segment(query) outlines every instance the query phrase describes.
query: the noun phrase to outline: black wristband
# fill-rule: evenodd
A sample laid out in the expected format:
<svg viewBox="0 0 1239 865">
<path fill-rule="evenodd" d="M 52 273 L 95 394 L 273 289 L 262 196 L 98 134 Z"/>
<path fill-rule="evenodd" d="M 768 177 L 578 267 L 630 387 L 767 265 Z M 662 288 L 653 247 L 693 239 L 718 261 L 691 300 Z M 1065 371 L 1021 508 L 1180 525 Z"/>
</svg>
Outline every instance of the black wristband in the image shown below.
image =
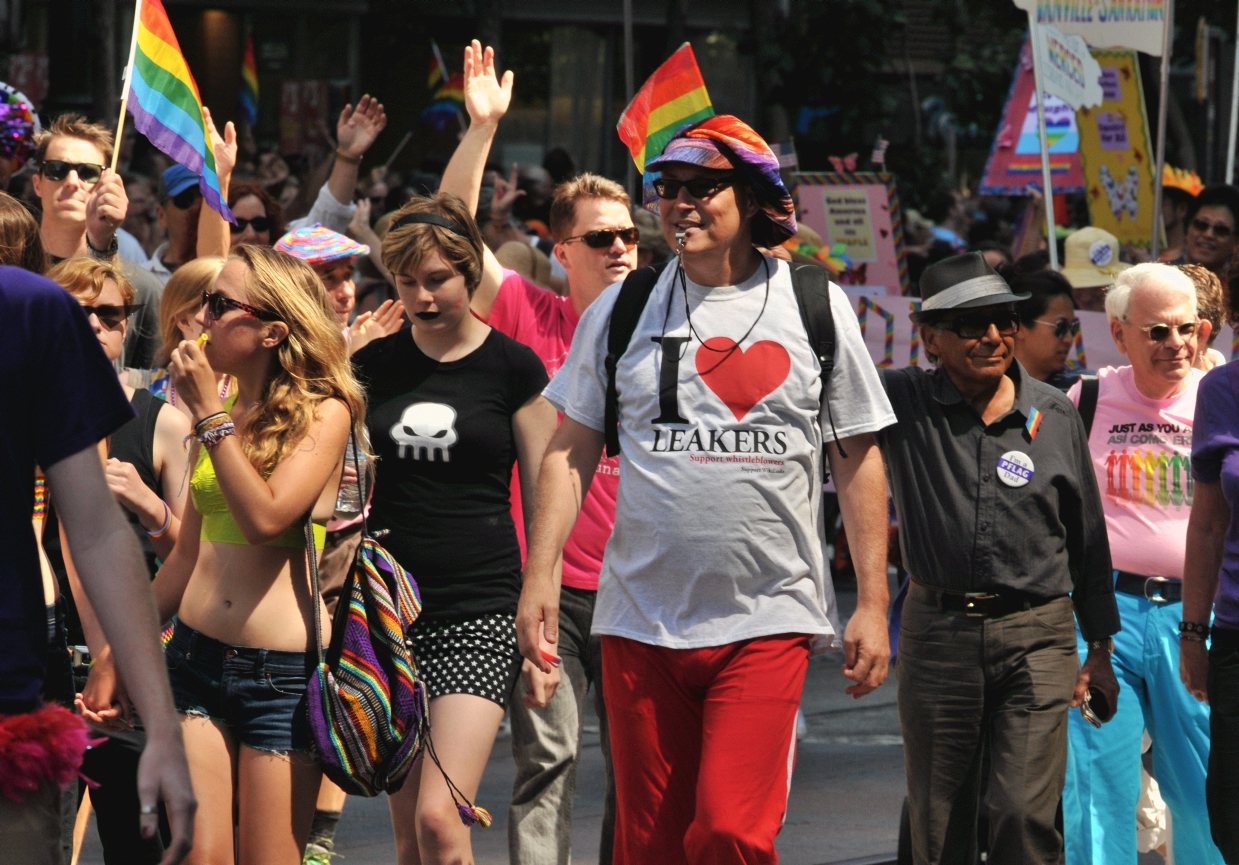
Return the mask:
<svg viewBox="0 0 1239 865">
<path fill-rule="evenodd" d="M 1197 636 L 1203 639 L 1208 638 L 1210 634 L 1210 626 L 1196 622 L 1180 621 L 1178 628 L 1181 635 L 1187 635 L 1189 634 Z"/>
<path fill-rule="evenodd" d="M 118 254 L 119 248 L 118 236 L 114 233 L 109 248 L 102 250 L 96 249 L 90 240 L 88 231 L 85 236 L 85 240 L 90 256 L 97 259 L 105 260 L 109 260 L 113 258 Z"/>
</svg>

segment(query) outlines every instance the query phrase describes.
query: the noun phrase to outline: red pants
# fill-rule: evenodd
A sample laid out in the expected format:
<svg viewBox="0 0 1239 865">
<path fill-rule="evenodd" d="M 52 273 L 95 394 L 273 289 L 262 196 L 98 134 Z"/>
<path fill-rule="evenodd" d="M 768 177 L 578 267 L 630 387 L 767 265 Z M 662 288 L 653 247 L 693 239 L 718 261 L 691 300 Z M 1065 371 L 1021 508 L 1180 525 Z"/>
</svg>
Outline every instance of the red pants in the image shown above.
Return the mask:
<svg viewBox="0 0 1239 865">
<path fill-rule="evenodd" d="M 603 678 L 608 710 L 617 799 L 614 865 L 772 865 L 778 861 L 774 843 L 785 813 L 795 750 L 795 719 L 807 671 L 810 636 L 780 635 L 689 651 L 657 647 L 615 636 L 603 636 Z"/>
</svg>

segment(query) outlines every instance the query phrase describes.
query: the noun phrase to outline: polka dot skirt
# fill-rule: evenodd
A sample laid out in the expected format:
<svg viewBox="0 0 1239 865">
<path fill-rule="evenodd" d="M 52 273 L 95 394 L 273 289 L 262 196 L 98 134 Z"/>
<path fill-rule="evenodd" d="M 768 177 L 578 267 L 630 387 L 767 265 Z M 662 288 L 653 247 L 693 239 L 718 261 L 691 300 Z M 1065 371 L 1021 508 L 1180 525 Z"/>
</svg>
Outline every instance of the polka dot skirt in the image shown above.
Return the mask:
<svg viewBox="0 0 1239 865">
<path fill-rule="evenodd" d="M 487 614 L 476 619 L 432 622 L 423 619 L 417 620 L 408 635 L 429 698 L 458 693 L 480 696 L 506 707 L 522 665 L 522 658 L 518 650 L 515 628 L 515 614 Z"/>
</svg>

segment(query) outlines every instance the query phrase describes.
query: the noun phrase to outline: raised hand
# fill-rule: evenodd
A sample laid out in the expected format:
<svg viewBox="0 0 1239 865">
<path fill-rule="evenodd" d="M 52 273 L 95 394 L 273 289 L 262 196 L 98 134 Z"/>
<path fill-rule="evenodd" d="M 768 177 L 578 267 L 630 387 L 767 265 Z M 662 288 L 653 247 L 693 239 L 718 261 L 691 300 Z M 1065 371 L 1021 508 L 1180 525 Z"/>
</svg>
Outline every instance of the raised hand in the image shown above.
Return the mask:
<svg viewBox="0 0 1239 865">
<path fill-rule="evenodd" d="M 220 180 L 221 184 L 226 184 L 236 166 L 238 149 L 235 125 L 230 121 L 226 123 L 223 136 L 220 136 L 214 123 L 209 109 L 203 105 L 203 115 L 208 136 L 212 144 L 212 148 L 215 159 L 216 173 Z"/>
<path fill-rule="evenodd" d="M 374 340 L 387 336 L 398 331 L 403 323 L 404 307 L 400 300 L 388 300 L 372 312 L 363 313 L 356 318 L 350 327 L 348 340 L 350 355 Z"/>
<path fill-rule="evenodd" d="M 364 155 L 384 128 L 387 121 L 383 105 L 367 94 L 362 97 L 355 108 L 350 104 L 345 106 L 340 115 L 337 125 L 337 147 L 343 155 L 357 159 Z"/>
<path fill-rule="evenodd" d="M 349 224 L 347 232 L 352 238 L 360 240 L 359 235 L 371 230 L 370 219 L 372 205 L 368 198 L 361 198 L 356 201 L 355 209 Z M 368 242 L 363 240 L 360 242 Z"/>
<path fill-rule="evenodd" d="M 517 188 L 519 167 L 517 163 L 513 163 L 509 178 L 505 180 L 498 172 L 491 172 L 495 191 L 491 204 L 492 219 L 498 221 L 506 218 L 517 199 L 525 195 L 525 191 Z"/>
<path fill-rule="evenodd" d="M 112 244 L 116 231 L 124 221 L 127 211 L 128 201 L 123 182 L 114 170 L 105 167 L 100 179 L 91 190 L 86 205 L 86 224 L 87 238 L 91 247 L 99 251 L 107 250 Z"/>
<path fill-rule="evenodd" d="M 463 79 L 466 109 L 473 123 L 497 123 L 506 113 L 510 105 L 514 76 L 511 70 L 504 73 L 501 80 L 497 75 L 494 62 L 494 50 L 488 46 L 483 52 L 481 44 L 476 38 L 465 50 Z"/>
</svg>

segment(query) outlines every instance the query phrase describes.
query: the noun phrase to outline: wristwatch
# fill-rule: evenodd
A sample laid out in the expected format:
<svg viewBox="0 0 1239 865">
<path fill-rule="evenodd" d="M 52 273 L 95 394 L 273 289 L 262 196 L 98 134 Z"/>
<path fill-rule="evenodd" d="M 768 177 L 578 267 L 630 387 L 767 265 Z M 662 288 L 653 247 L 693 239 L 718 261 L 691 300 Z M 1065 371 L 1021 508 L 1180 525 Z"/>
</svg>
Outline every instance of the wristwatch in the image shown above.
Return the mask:
<svg viewBox="0 0 1239 865">
<path fill-rule="evenodd" d="M 1114 641 L 1112 637 L 1099 640 L 1088 641 L 1087 648 L 1090 651 L 1103 649 L 1112 655 L 1114 651 Z"/>
</svg>

